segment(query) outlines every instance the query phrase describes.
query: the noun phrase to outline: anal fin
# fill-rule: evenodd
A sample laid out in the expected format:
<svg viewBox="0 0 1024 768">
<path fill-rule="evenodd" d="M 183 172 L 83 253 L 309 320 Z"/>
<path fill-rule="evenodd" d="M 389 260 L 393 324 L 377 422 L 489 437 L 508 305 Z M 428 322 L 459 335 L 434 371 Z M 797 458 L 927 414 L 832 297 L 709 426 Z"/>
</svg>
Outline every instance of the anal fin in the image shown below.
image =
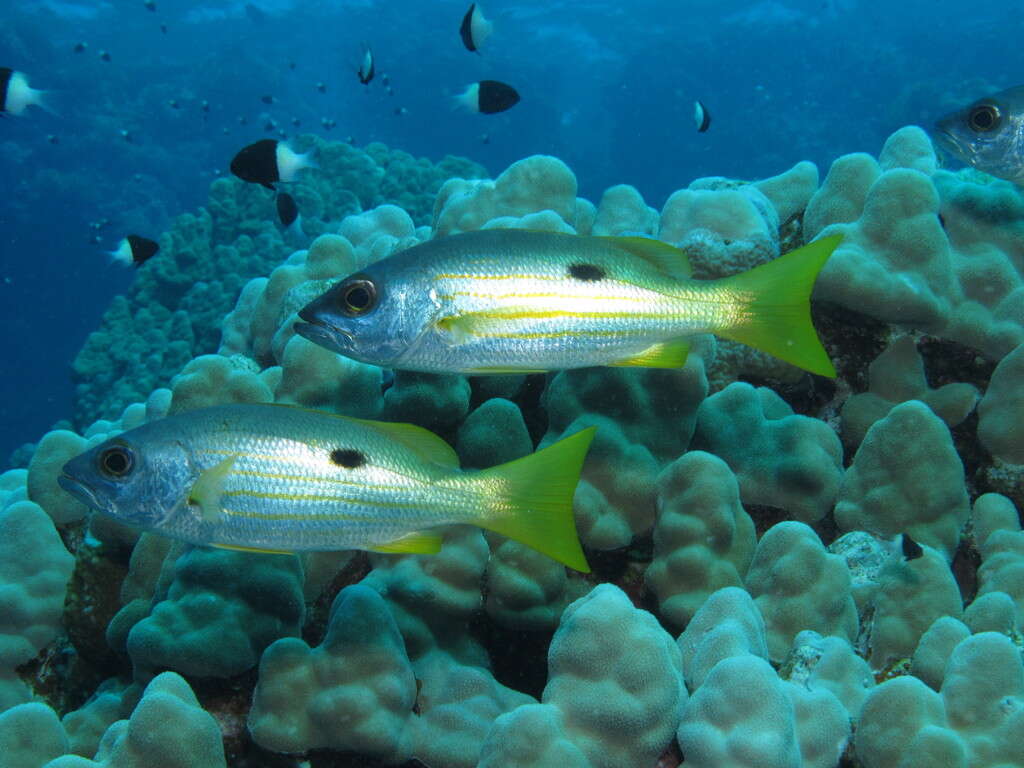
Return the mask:
<svg viewBox="0 0 1024 768">
<path fill-rule="evenodd" d="M 689 352 L 689 343 L 682 339 L 675 339 L 654 344 L 636 355 L 609 363 L 610 366 L 623 367 L 680 368 L 684 366 Z"/>
<path fill-rule="evenodd" d="M 295 553 L 284 550 L 277 550 L 220 543 L 210 543 L 209 546 L 220 549 L 252 553 L 265 554 L 289 555 Z"/>
<path fill-rule="evenodd" d="M 442 544 L 442 537 L 437 534 L 418 532 L 412 532 L 392 541 L 369 547 L 370 551 L 382 553 L 421 554 L 436 554 L 440 551 Z"/>
</svg>

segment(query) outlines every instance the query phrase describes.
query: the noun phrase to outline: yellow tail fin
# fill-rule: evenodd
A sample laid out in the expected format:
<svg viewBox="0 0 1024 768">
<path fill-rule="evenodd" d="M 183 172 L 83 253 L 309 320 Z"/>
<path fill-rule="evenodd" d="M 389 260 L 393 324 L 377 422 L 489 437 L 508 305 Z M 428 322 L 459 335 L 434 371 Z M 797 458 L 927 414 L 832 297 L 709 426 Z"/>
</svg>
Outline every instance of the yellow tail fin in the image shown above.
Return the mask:
<svg viewBox="0 0 1024 768">
<path fill-rule="evenodd" d="M 842 235 L 833 235 L 816 241 L 744 273 L 723 279 L 719 283 L 745 298 L 741 321 L 731 327 L 716 329 L 717 334 L 763 351 L 813 373 L 835 378 L 836 372 L 811 323 L 809 298 L 818 274 L 842 239 Z"/>
<path fill-rule="evenodd" d="M 485 486 L 492 485 L 498 489 L 487 509 L 481 511 L 481 517 L 473 520 L 474 524 L 521 542 L 582 573 L 590 571 L 576 531 L 573 509 L 573 498 L 584 459 L 597 427 L 590 427 L 563 439 L 533 454 L 481 472 L 480 477 Z"/>
</svg>

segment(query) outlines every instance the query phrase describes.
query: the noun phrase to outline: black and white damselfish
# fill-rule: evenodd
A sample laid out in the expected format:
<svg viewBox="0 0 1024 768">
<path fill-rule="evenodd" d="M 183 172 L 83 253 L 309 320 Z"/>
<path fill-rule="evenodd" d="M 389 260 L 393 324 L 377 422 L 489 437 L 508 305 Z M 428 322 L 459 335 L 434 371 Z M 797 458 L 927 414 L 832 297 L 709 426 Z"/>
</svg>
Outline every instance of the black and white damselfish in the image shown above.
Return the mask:
<svg viewBox="0 0 1024 768">
<path fill-rule="evenodd" d="M 129 266 L 139 267 L 155 255 L 160 249 L 159 244 L 153 240 L 135 234 L 131 234 L 121 240 L 117 248 L 109 253 L 113 261 Z"/>
<path fill-rule="evenodd" d="M 520 101 L 520 97 L 517 91 L 511 86 L 499 81 L 491 80 L 482 80 L 468 86 L 464 92 L 456 96 L 457 103 L 474 112 L 489 114 L 504 112 L 512 107 Z"/>
<path fill-rule="evenodd" d="M 493 24 L 485 18 L 482 10 L 477 3 L 472 3 L 463 17 L 460 27 L 460 37 L 465 47 L 472 52 L 478 52 L 493 30 Z"/>
<path fill-rule="evenodd" d="M 233 174 L 244 181 L 258 184 L 275 191 L 274 184 L 281 182 L 290 182 L 295 180 L 299 172 L 306 168 L 317 168 L 316 164 L 311 158 L 312 151 L 302 154 L 295 153 L 286 142 L 271 139 L 263 139 L 247 146 L 240 150 L 231 161 L 230 169 Z"/>
<path fill-rule="evenodd" d="M 28 107 L 34 105 L 50 111 L 44 99 L 44 92 L 30 87 L 26 76 L 22 73 L 6 67 L 0 67 L 0 115 L 22 115 Z"/>
</svg>

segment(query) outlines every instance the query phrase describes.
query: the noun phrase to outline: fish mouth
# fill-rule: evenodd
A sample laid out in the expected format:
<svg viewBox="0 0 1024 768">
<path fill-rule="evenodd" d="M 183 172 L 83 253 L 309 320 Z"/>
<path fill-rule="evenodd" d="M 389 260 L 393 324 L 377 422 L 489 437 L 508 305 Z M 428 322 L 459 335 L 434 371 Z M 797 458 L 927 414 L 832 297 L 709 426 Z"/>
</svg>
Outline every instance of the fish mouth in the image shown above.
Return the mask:
<svg viewBox="0 0 1024 768">
<path fill-rule="evenodd" d="M 297 334 L 318 345 L 334 350 L 352 348 L 355 340 L 353 334 L 332 325 L 312 315 L 304 316 L 303 311 L 298 314 L 305 322 L 294 323 L 293 329 Z"/>
<path fill-rule="evenodd" d="M 57 479 L 61 488 L 81 502 L 93 509 L 106 512 L 108 507 L 102 503 L 100 498 L 93 488 L 84 482 L 64 472 Z"/>
<path fill-rule="evenodd" d="M 958 156 L 962 155 L 964 151 L 964 146 L 958 137 L 950 130 L 937 126 L 933 134 L 933 138 L 940 147 L 950 153 Z"/>
</svg>

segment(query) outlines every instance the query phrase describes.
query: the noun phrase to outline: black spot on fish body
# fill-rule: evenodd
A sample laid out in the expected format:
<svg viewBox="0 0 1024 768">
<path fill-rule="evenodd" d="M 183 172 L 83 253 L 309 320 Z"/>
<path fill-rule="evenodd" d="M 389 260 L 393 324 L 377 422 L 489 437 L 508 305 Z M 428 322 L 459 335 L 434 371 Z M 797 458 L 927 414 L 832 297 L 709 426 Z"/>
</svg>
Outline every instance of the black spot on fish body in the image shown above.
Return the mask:
<svg viewBox="0 0 1024 768">
<path fill-rule="evenodd" d="M 366 463 L 366 457 L 362 452 L 355 449 L 345 449 L 339 448 L 331 451 L 330 460 L 336 465 L 348 469 L 353 469 L 362 466 Z"/>
<path fill-rule="evenodd" d="M 902 553 L 905 559 L 909 561 L 919 558 L 923 555 L 923 550 L 920 544 L 913 540 L 907 533 L 902 534 Z"/>
<path fill-rule="evenodd" d="M 594 264 L 582 263 L 576 263 L 570 265 L 568 269 L 568 276 L 574 279 L 586 282 L 594 282 L 604 279 L 606 273 L 602 268 Z"/>
</svg>

